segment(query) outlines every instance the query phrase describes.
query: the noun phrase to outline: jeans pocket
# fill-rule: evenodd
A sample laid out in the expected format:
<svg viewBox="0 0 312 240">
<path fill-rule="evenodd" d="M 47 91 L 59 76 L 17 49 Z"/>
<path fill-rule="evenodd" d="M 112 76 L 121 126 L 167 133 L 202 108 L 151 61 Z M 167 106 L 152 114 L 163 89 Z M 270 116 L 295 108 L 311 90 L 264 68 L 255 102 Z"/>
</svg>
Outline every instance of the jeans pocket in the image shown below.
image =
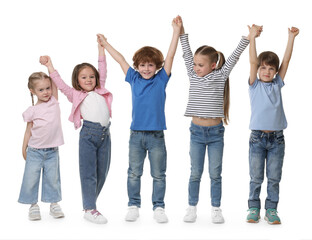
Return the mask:
<svg viewBox="0 0 312 240">
<path fill-rule="evenodd" d="M 164 138 L 164 132 L 162 131 L 155 131 L 153 134 L 155 138 L 162 139 Z"/>
<path fill-rule="evenodd" d="M 284 135 L 280 136 L 277 136 L 276 139 L 277 143 L 280 144 L 285 144 Z"/>
<path fill-rule="evenodd" d="M 258 135 L 251 133 L 249 141 L 251 143 L 256 143 L 260 141 L 260 139 Z"/>
</svg>

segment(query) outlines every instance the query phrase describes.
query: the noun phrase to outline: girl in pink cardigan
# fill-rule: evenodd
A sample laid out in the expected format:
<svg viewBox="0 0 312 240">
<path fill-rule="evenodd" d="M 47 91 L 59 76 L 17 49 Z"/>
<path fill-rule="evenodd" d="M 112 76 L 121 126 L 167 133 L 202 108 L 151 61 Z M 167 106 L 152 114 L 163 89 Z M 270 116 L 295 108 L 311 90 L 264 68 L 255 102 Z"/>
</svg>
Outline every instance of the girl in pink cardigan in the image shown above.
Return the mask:
<svg viewBox="0 0 312 240">
<path fill-rule="evenodd" d="M 47 67 L 51 78 L 61 92 L 65 94 L 70 102 L 72 102 L 72 109 L 69 120 L 74 123 L 75 130 L 81 126 L 81 119 L 83 119 L 83 125 L 80 132 L 79 147 L 79 163 L 80 175 L 84 213 L 84 218 L 94 223 L 106 223 L 107 219 L 96 209 L 96 201 L 104 184 L 109 169 L 111 157 L 111 141 L 109 128 L 110 126 L 112 95 L 105 87 L 106 73 L 107 73 L 106 64 L 105 49 L 98 44 L 99 54 L 98 64 L 99 70 L 98 72 L 95 67 L 88 63 L 79 64 L 74 68 L 72 76 L 72 84 L 73 88 L 67 85 L 61 78 L 59 74 L 54 68 L 49 56 L 44 56 L 40 57 L 40 63 Z"/>
</svg>

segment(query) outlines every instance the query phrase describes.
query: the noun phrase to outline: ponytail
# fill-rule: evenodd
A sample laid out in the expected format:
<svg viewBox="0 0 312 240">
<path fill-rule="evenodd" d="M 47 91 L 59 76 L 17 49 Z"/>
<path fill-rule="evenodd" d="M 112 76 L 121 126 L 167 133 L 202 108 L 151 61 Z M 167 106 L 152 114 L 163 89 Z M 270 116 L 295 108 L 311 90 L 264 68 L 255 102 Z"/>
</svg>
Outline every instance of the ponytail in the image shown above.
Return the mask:
<svg viewBox="0 0 312 240">
<path fill-rule="evenodd" d="M 230 98 L 230 90 L 229 77 L 228 77 L 225 83 L 223 98 L 224 102 L 223 108 L 224 110 L 224 123 L 227 125 L 229 121 L 229 116 Z M 224 64 L 225 63 L 225 59 L 223 53 L 219 51 L 216 51 L 216 52 L 218 56 L 218 60 L 216 64 L 216 69 L 217 69 L 221 68 Z"/>
</svg>

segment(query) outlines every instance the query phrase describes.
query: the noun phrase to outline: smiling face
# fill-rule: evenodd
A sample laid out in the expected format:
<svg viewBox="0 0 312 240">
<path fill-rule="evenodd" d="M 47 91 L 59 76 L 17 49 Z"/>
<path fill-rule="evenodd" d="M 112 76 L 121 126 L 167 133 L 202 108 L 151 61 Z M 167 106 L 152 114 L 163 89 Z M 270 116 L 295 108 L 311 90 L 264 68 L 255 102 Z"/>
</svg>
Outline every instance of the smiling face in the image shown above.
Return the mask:
<svg viewBox="0 0 312 240">
<path fill-rule="evenodd" d="M 96 85 L 96 76 L 92 68 L 88 67 L 85 67 L 79 72 L 78 77 L 78 81 L 79 85 L 84 91 L 88 92 L 94 90 L 94 89 Z"/>
<path fill-rule="evenodd" d="M 194 70 L 199 77 L 203 77 L 210 73 L 215 69 L 216 65 L 216 63 L 211 63 L 209 57 L 201 54 L 195 54 L 194 57 Z"/>
<path fill-rule="evenodd" d="M 44 79 L 39 79 L 34 81 L 34 87 L 31 89 L 30 90 L 32 94 L 37 96 L 38 99 L 37 104 L 38 104 L 49 101 L 52 95 L 52 89 L 51 82 L 49 78 L 42 78 Z"/>
<path fill-rule="evenodd" d="M 258 70 L 259 79 L 264 82 L 272 82 L 272 81 L 274 77 L 277 72 L 276 68 L 263 62 L 259 67 Z"/>
<path fill-rule="evenodd" d="M 149 79 L 153 77 L 155 75 L 157 68 L 156 69 L 156 64 L 152 62 L 144 62 L 146 63 L 141 62 L 138 66 L 138 71 L 143 78 L 145 79 Z"/>
</svg>

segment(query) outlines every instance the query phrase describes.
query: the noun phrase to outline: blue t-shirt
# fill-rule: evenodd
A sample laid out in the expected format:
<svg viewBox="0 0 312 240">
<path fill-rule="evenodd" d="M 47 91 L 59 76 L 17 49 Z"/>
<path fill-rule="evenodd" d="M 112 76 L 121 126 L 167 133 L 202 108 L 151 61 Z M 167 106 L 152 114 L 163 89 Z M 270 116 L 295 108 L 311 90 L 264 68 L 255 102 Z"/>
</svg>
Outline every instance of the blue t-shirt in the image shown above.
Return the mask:
<svg viewBox="0 0 312 240">
<path fill-rule="evenodd" d="M 130 83 L 131 87 L 132 95 L 132 121 L 130 129 L 140 131 L 149 131 L 164 130 L 166 129 L 165 112 L 165 104 L 166 94 L 165 90 L 171 74 L 168 76 L 163 67 L 159 72 L 149 79 L 145 79 L 136 71 L 133 68 L 129 67 L 125 80 Z"/>
<path fill-rule="evenodd" d="M 283 107 L 281 92 L 281 88 L 285 85 L 278 73 L 272 82 L 262 82 L 257 78 L 253 84 L 249 86 L 249 90 L 251 109 L 251 116 L 249 129 L 253 130 L 265 130 L 276 131 L 285 129 L 287 127 L 287 123 Z"/>
</svg>

